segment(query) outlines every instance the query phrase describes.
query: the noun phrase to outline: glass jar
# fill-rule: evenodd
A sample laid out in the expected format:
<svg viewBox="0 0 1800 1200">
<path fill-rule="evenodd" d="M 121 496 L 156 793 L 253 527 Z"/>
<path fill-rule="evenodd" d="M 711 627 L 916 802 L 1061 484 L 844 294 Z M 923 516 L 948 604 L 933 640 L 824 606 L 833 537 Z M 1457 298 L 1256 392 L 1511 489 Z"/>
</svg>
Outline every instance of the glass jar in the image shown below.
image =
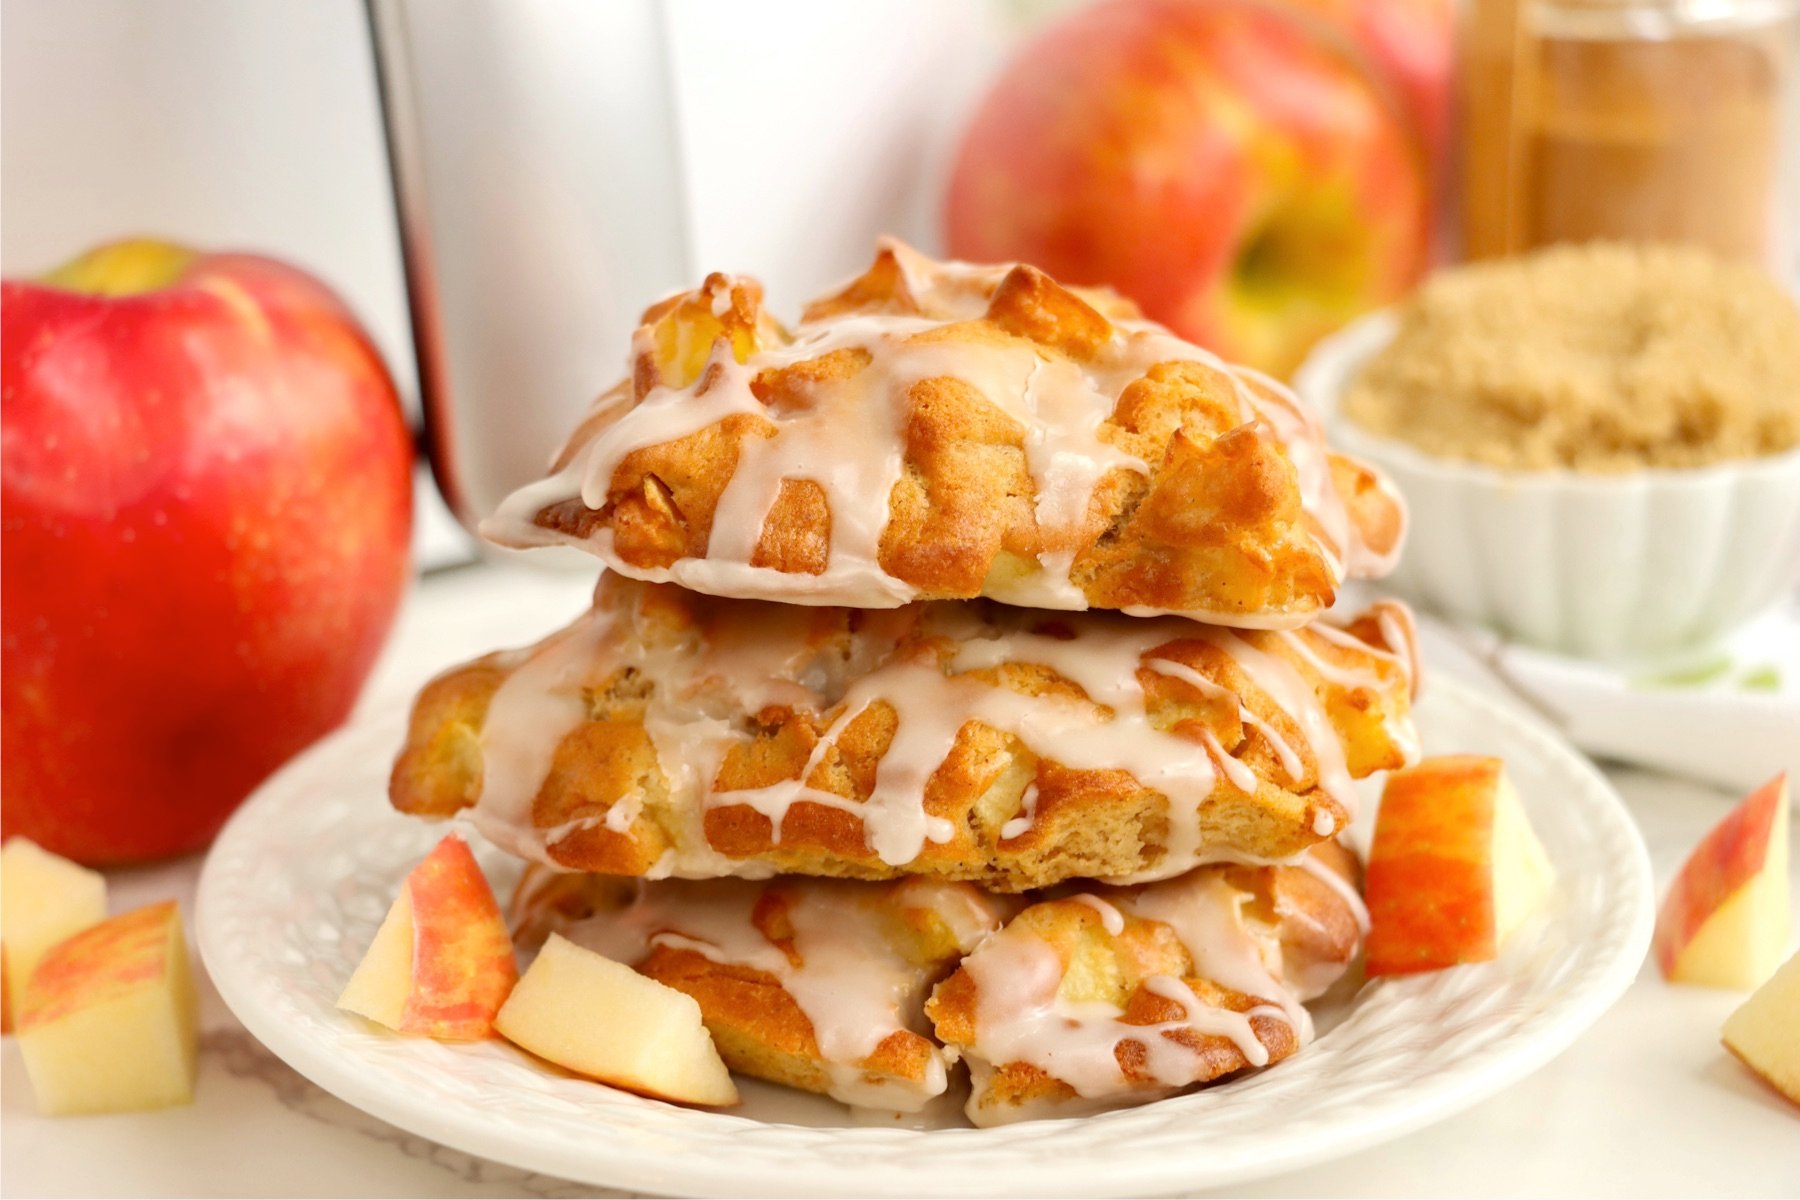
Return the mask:
<svg viewBox="0 0 1800 1200">
<path fill-rule="evenodd" d="M 1471 259 L 1513 253 L 1553 242 L 1611 238 L 1697 244 L 1729 257 L 1760 262 L 1784 278 L 1791 274 L 1797 203 L 1793 175 L 1800 134 L 1796 71 L 1800 50 L 1800 0 L 1475 0 L 1465 32 L 1463 51 L 1464 122 L 1463 245 Z"/>
</svg>

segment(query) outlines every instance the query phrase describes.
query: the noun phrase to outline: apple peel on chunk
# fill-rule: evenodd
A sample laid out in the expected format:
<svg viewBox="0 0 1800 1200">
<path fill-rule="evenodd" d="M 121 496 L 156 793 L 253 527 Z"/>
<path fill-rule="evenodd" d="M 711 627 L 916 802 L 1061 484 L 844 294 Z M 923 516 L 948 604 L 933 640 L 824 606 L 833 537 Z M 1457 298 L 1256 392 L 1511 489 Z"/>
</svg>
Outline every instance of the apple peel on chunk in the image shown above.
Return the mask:
<svg viewBox="0 0 1800 1200">
<path fill-rule="evenodd" d="M 53 946 L 71 936 L 106 919 L 106 882 L 102 875 L 45 850 L 24 837 L 12 837 L 0 849 L 0 1030 L 11 1031 L 14 1023 L 14 994 L 22 994 L 36 966 Z"/>
<path fill-rule="evenodd" d="M 692 997 L 559 936 L 552 934 L 499 1013 L 495 1027 L 518 1046 L 558 1066 L 629 1091 L 679 1103 L 716 1107 L 738 1104 L 739 1094 L 702 1020 L 700 1007 Z"/>
<path fill-rule="evenodd" d="M 22 992 L 17 1039 L 41 1111 L 48 1115 L 129 1111 L 158 1108 L 191 1101 L 196 1070 L 198 1000 L 189 965 L 179 908 L 175 901 L 165 901 L 104 921 L 54 946 L 41 961 Z"/>
<path fill-rule="evenodd" d="M 1412 768 L 1391 773 L 1385 786 L 1365 874 L 1365 896 L 1371 918 L 1365 949 L 1367 975 L 1371 977 L 1415 973 L 1494 959 L 1515 931 L 1544 903 L 1553 888 L 1554 870 L 1498 758 L 1467 755 L 1431 757 Z"/>
<path fill-rule="evenodd" d="M 1789 805 L 1785 773 L 1769 781 L 1735 806 L 1695 847 L 1671 885 L 1658 916 L 1654 945 L 1657 964 L 1668 981 L 1750 991 L 1771 977 L 1787 949 L 1790 919 L 1789 882 Z"/>
<path fill-rule="evenodd" d="M 446 836 L 408 876 L 370 946 L 340 996 L 337 1006 L 399 1032 L 452 1041 L 476 1041 L 492 1036 L 495 1016 L 519 977 L 512 942 L 493 892 L 463 838 L 453 833 Z"/>
<path fill-rule="evenodd" d="M 1783 965 L 1726 1020 L 1721 1037 L 1726 1048 L 1764 1082 L 1796 1105 L 1800 1105 L 1800 954 L 1796 954 Z"/>
</svg>

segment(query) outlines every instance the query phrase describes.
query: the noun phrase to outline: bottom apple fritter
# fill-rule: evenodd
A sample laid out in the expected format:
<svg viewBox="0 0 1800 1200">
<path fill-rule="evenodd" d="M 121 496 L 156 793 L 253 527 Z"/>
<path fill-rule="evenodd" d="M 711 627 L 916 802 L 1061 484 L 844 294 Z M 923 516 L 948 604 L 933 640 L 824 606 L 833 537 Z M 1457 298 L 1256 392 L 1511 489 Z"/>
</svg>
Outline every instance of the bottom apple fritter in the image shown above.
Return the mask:
<svg viewBox="0 0 1800 1200">
<path fill-rule="evenodd" d="M 644 882 L 531 868 L 514 897 L 512 916 L 521 944 L 532 945 L 555 931 L 694 998 L 725 1062 L 736 1071 L 878 1110 L 916 1111 L 950 1089 L 958 1061 L 968 1063 L 971 1092 L 965 1112 L 979 1126 L 1136 1104 L 1290 1056 L 1309 1041 L 1313 1026 L 1303 1002 L 1320 994 L 1344 971 L 1360 947 L 1363 929 L 1354 858 L 1329 842 L 1288 866 L 1205 866 L 1173 880 L 1134 887 L 1067 886 L 1024 896 L 987 893 L 970 884 L 920 878 L 867 882 L 799 878 Z"/>
</svg>

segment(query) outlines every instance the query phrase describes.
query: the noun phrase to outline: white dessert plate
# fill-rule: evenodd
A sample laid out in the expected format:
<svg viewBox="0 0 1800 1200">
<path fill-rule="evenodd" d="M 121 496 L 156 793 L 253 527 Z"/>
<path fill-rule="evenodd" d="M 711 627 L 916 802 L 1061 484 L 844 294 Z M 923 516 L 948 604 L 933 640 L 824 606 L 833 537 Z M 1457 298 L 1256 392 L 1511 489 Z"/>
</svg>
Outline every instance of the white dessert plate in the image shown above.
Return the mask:
<svg viewBox="0 0 1800 1200">
<path fill-rule="evenodd" d="M 833 1102 L 751 1082 L 742 1107 L 727 1113 L 683 1109 L 556 1072 L 501 1042 L 457 1046 L 391 1035 L 335 1009 L 334 1001 L 406 873 L 443 831 L 390 812 L 384 797 L 389 759 L 400 741 L 404 712 L 395 708 L 338 732 L 276 774 L 234 817 L 210 853 L 200 884 L 197 920 L 199 947 L 218 990 L 251 1033 L 305 1076 L 357 1107 L 412 1132 L 476 1155 L 593 1185 L 666 1194 L 799 1195 L 1118 1195 L 1185 1191 L 1285 1171 L 1351 1152 L 1441 1119 L 1529 1074 L 1573 1043 L 1619 997 L 1640 968 L 1654 915 L 1650 869 L 1643 845 L 1621 801 L 1597 771 L 1533 717 L 1442 679 L 1423 696 L 1417 714 L 1428 752 L 1473 751 L 1503 755 L 1560 876 L 1553 904 L 1492 963 L 1367 985 L 1319 1014 L 1320 1038 L 1276 1068 L 1181 1097 L 1086 1118 L 1034 1122 L 993 1129 L 906 1127 L 891 1119 L 854 1117 Z M 503 898 L 516 869 L 495 853 L 482 859 Z"/>
</svg>

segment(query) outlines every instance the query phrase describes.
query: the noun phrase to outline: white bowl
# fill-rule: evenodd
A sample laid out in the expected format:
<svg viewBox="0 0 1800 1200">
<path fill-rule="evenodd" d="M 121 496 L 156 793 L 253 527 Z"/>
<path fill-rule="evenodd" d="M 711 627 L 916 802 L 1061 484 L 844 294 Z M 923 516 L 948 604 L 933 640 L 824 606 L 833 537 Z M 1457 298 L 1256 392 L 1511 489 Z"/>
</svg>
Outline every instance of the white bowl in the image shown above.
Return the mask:
<svg viewBox="0 0 1800 1200">
<path fill-rule="evenodd" d="M 1362 319 L 1319 344 L 1295 377 L 1296 388 L 1323 416 L 1336 446 L 1385 470 L 1407 499 L 1410 518 L 1407 545 L 1388 583 L 1394 590 L 1454 619 L 1487 625 L 1517 640 L 1566 654 L 1602 659 L 1648 658 L 1704 645 L 1768 610 L 1800 583 L 1800 451 L 1694 469 L 1649 469 L 1616 477 L 1565 470 L 1511 471 L 1435 457 L 1399 441 L 1371 434 L 1340 416 L 1337 403 L 1363 364 L 1394 337 L 1399 319 L 1390 311 Z"/>
</svg>

